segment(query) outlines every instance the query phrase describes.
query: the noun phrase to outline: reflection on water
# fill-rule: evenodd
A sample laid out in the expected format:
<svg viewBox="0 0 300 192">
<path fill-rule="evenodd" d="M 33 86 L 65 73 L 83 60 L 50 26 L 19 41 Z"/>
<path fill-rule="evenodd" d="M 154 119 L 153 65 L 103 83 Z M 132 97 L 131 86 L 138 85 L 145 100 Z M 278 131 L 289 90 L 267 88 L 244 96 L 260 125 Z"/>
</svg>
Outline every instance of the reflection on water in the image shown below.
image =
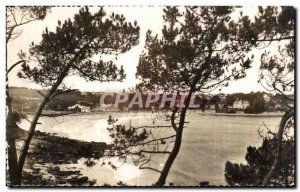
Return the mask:
<svg viewBox="0 0 300 192">
<path fill-rule="evenodd" d="M 140 176 L 141 172 L 138 167 L 133 165 L 127 164 L 123 164 L 122 166 L 115 171 L 115 175 L 114 176 L 116 180 L 125 181 L 126 181 L 136 178 Z"/>
<path fill-rule="evenodd" d="M 204 116 L 200 114 L 192 113 L 186 118 L 190 122 L 184 132 L 182 146 L 169 174 L 167 182 L 172 182 L 178 185 L 196 185 L 201 181 L 210 181 L 211 184 L 218 185 L 226 185 L 224 177 L 224 166 L 226 161 L 230 161 L 238 163 L 244 163 L 245 152 L 248 145 L 256 146 L 260 145 L 261 139 L 258 135 L 257 130 L 263 126 L 263 122 L 272 130 L 276 129 L 281 117 L 251 117 L 229 116 Z M 110 143 L 111 139 L 107 130 L 107 121 L 109 114 L 94 114 L 92 115 L 81 115 L 67 116 L 55 118 L 42 117 L 39 121 L 43 124 L 37 126 L 37 130 L 49 133 L 56 133 L 60 136 L 87 141 L 100 141 Z M 129 161 L 124 164 L 116 170 L 107 164 L 102 166 L 100 162 L 92 167 L 87 167 L 82 159 L 76 164 L 63 165 L 62 168 L 76 167 L 81 170 L 81 173 L 91 179 L 96 179 L 98 185 L 102 185 L 105 183 L 114 185 L 120 180 L 131 185 L 151 185 L 156 182 L 159 174 L 150 170 L 140 170 Z M 128 123 L 128 119 L 131 119 L 133 125 L 146 125 L 152 123 L 151 113 L 130 114 L 117 113 L 112 116 L 119 118 L 119 123 Z M 166 155 L 162 156 L 153 156 L 152 166 L 156 168 L 161 169 L 166 159 Z M 109 160 L 118 167 L 123 163 L 117 159 Z M 29 127 L 25 120 L 19 125 L 23 128 Z M 158 134 L 170 134 L 162 129 Z M 157 122 L 162 124 L 166 122 Z"/>
<path fill-rule="evenodd" d="M 96 136 L 97 134 L 97 140 L 93 140 L 95 141 L 106 142 L 108 144 L 112 143 L 111 142 L 111 138 L 109 137 L 109 133 L 107 129 L 108 125 L 108 123 L 106 119 L 99 119 L 101 120 L 96 120 L 96 121 L 93 126 L 93 129 Z"/>
</svg>

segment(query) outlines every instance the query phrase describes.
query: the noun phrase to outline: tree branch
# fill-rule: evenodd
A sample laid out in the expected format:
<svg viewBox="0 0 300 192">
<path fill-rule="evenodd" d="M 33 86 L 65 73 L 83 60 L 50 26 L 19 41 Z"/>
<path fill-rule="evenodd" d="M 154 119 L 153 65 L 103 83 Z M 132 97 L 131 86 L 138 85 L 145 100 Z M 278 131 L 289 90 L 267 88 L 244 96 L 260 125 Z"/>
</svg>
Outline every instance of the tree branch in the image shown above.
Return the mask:
<svg viewBox="0 0 300 192">
<path fill-rule="evenodd" d="M 255 40 L 260 42 L 271 41 L 276 41 L 287 40 L 291 40 L 295 38 L 295 36 L 289 36 L 285 37 L 276 38 L 268 39 L 261 39 Z"/>
<path fill-rule="evenodd" d="M 20 64 L 26 63 L 25 62 L 25 60 L 21 60 L 15 63 L 7 70 L 6 75 L 7 76 L 13 68 Z"/>
<path fill-rule="evenodd" d="M 165 139 L 169 139 L 175 137 L 176 137 L 176 135 L 172 135 L 172 136 L 162 138 L 156 139 L 151 140 L 146 142 L 133 145 L 130 146 L 138 146 L 148 144 L 156 141 L 160 141 Z"/>
<path fill-rule="evenodd" d="M 53 94 L 54 95 L 50 98 L 52 99 L 57 96 L 62 94 L 69 93 L 74 91 L 78 91 L 78 89 L 67 89 L 69 90 L 59 91 L 57 93 Z"/>
<path fill-rule="evenodd" d="M 171 152 L 169 151 L 153 151 L 141 150 L 140 153 L 155 153 L 153 154 L 157 153 L 168 154 Z"/>
<path fill-rule="evenodd" d="M 134 127 L 130 126 L 130 128 L 135 129 L 141 129 L 148 128 L 150 129 L 155 128 L 153 129 L 158 128 L 169 128 L 173 126 L 164 125 L 160 125 L 154 126 L 156 125 L 152 126 L 148 126 Z"/>
<path fill-rule="evenodd" d="M 139 169 L 148 169 L 156 172 L 161 173 L 161 171 L 157 169 L 150 167 L 139 167 Z"/>
</svg>

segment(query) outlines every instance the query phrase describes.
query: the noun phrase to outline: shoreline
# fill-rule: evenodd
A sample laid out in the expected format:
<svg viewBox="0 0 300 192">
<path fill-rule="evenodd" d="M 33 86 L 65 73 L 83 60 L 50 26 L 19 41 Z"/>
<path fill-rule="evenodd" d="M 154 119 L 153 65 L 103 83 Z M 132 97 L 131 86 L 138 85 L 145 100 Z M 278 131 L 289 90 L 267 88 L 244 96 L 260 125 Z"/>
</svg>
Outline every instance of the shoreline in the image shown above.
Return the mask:
<svg viewBox="0 0 300 192">
<path fill-rule="evenodd" d="M 208 111 L 204 112 L 198 111 L 191 111 L 191 113 L 198 114 L 202 116 L 219 116 L 244 117 L 282 117 L 284 113 L 282 112 L 265 112 L 257 114 L 236 113 L 219 113 Z M 57 117 L 62 116 L 81 116 L 99 114 L 126 114 L 145 113 L 152 113 L 152 111 L 110 111 L 100 112 L 97 111 L 93 112 L 87 112 L 71 113 L 67 113 L 62 115 L 58 115 Z M 57 111 L 49 111 L 49 114 L 57 114 Z M 43 116 L 46 117 L 48 116 Z"/>
<path fill-rule="evenodd" d="M 245 117 L 282 117 L 284 113 L 267 113 L 253 114 L 237 113 L 198 113 L 204 116 L 208 115 L 215 116 L 228 116 Z"/>
<path fill-rule="evenodd" d="M 83 174 L 81 169 L 75 166 L 71 167 L 67 170 L 61 168 L 62 165 L 68 165 L 77 164 L 80 159 L 84 158 L 87 168 L 94 165 L 93 159 L 97 159 L 101 158 L 104 150 L 108 147 L 106 143 L 102 142 L 88 142 L 59 136 L 36 130 L 35 132 L 30 145 L 30 149 L 24 165 L 23 180 L 21 186 L 24 187 L 31 187 L 42 183 L 45 186 L 50 186 L 54 185 L 58 187 L 69 186 L 92 186 L 96 184 L 96 181 Z M 18 137 L 23 138 L 28 132 L 19 128 L 18 133 Z"/>
</svg>

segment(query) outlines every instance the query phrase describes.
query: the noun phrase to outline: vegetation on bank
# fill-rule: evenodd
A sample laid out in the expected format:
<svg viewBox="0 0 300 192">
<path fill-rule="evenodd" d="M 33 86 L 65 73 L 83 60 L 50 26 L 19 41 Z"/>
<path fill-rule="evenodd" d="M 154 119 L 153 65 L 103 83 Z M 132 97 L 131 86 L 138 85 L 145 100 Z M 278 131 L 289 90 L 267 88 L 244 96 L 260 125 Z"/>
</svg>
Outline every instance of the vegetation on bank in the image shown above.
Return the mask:
<svg viewBox="0 0 300 192">
<path fill-rule="evenodd" d="M 28 157 L 26 161 L 23 174 L 22 185 L 27 186 L 58 186 L 56 185 L 67 186 L 87 186 L 94 185 L 96 181 L 91 180 L 87 177 L 82 175 L 76 167 L 71 167 L 74 169 L 66 170 L 61 170 L 60 165 L 67 164 L 76 164 L 79 159 L 84 158 L 86 159 L 86 165 L 90 166 L 90 159 L 98 159 L 103 156 L 104 151 L 108 146 L 102 142 L 86 142 L 67 138 L 45 133 L 44 132 L 36 131 L 33 137 L 28 154 Z M 23 138 L 27 132 L 19 129 L 19 136 Z"/>
<path fill-rule="evenodd" d="M 223 95 L 218 95 L 218 94 L 210 96 L 204 95 L 197 95 L 195 99 L 195 103 L 200 103 L 200 108 L 195 110 L 202 110 L 202 108 L 209 108 L 210 103 L 214 105 L 215 103 L 214 99 L 218 99 L 218 104 L 220 111 L 227 112 L 228 108 L 232 107 L 234 102 L 240 100 L 247 101 L 251 104 L 244 109 L 239 110 L 249 114 L 257 114 L 265 112 L 273 112 L 278 111 L 278 106 L 287 106 L 292 103 L 290 102 L 280 95 L 272 95 L 265 92 L 251 92 L 249 93 L 235 93 Z M 46 105 L 45 110 L 54 111 L 67 111 L 68 107 L 72 106 L 81 102 L 86 103 L 91 109 L 91 111 L 96 111 L 99 107 L 100 98 L 102 93 L 98 92 L 98 93 L 74 91 L 68 93 L 62 94 L 57 96 L 55 100 L 52 100 Z M 37 92 L 48 93 L 44 90 L 40 90 L 24 88 L 12 87 L 11 90 L 11 96 L 14 100 L 13 104 L 14 108 L 18 108 L 28 114 L 33 114 L 36 110 L 40 101 L 42 100 L 42 96 Z M 107 97 L 105 102 L 110 103 L 114 103 L 114 97 Z M 128 103 L 123 104 L 119 106 L 119 111 L 124 111 L 124 106 L 128 105 Z M 132 109 L 134 111 L 141 109 L 134 106 Z M 264 96 L 268 95 L 269 99 L 267 101 Z M 146 108 L 142 110 L 152 110 Z"/>
</svg>

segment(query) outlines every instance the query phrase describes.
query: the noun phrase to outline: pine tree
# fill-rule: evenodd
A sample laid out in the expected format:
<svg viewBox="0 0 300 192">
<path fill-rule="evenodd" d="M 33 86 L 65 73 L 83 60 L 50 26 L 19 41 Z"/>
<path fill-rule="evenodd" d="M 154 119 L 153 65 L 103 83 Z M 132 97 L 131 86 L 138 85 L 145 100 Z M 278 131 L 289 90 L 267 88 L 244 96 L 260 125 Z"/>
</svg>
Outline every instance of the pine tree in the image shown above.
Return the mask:
<svg viewBox="0 0 300 192">
<path fill-rule="evenodd" d="M 228 81 L 235 80 L 245 77 L 245 70 L 251 67 L 251 62 L 254 57 L 247 57 L 247 53 L 250 49 L 252 45 L 251 41 L 241 39 L 238 32 L 244 25 L 243 21 L 236 22 L 231 18 L 230 14 L 234 11 L 234 7 L 186 7 L 182 9 L 177 7 L 165 7 L 163 17 L 165 24 L 162 30 L 162 35 L 154 35 L 149 30 L 146 35 L 146 44 L 144 52 L 141 54 L 139 64 L 137 70 L 137 76 L 142 80 L 142 85 L 153 91 L 163 90 L 171 92 L 178 91 L 188 91 L 189 95 L 186 104 L 189 104 L 192 92 L 197 92 L 204 93 L 228 85 Z M 157 183 L 158 187 L 164 185 L 168 174 L 181 146 L 183 129 L 186 125 L 186 121 L 187 106 L 182 109 L 174 108 L 171 122 L 176 134 L 174 146 L 162 170 Z M 178 116 L 177 123 L 175 117 Z"/>
<path fill-rule="evenodd" d="M 139 27 L 135 21 L 134 24 L 127 22 L 123 15 L 115 14 L 107 15 L 102 7 L 95 13 L 91 13 L 88 7 L 80 9 L 78 14 L 75 14 L 73 20 L 69 19 L 63 22 L 59 21 L 55 31 L 50 31 L 46 28 L 42 35 L 42 40 L 37 44 L 32 43 L 29 50 L 29 55 L 27 59 L 29 62 L 22 64 L 22 71 L 17 75 L 21 78 L 27 78 L 49 89 L 39 106 L 30 126 L 28 135 L 22 148 L 18 163 L 18 169 L 19 177 L 21 177 L 25 160 L 29 147 L 30 142 L 33 136 L 39 118 L 46 104 L 57 95 L 64 93 L 64 91 L 68 92 L 70 90 L 63 90 L 64 87 L 62 83 L 66 76 L 76 74 L 89 81 L 97 81 L 101 82 L 114 81 L 121 81 L 125 76 L 123 68 L 119 68 L 115 65 L 114 60 L 108 61 L 103 61 L 100 56 L 109 55 L 117 57 L 118 55 L 126 52 L 134 46 L 138 44 L 139 32 Z M 91 59 L 96 56 L 100 57 L 98 61 Z M 23 53 L 21 57 L 26 57 Z"/>
</svg>

